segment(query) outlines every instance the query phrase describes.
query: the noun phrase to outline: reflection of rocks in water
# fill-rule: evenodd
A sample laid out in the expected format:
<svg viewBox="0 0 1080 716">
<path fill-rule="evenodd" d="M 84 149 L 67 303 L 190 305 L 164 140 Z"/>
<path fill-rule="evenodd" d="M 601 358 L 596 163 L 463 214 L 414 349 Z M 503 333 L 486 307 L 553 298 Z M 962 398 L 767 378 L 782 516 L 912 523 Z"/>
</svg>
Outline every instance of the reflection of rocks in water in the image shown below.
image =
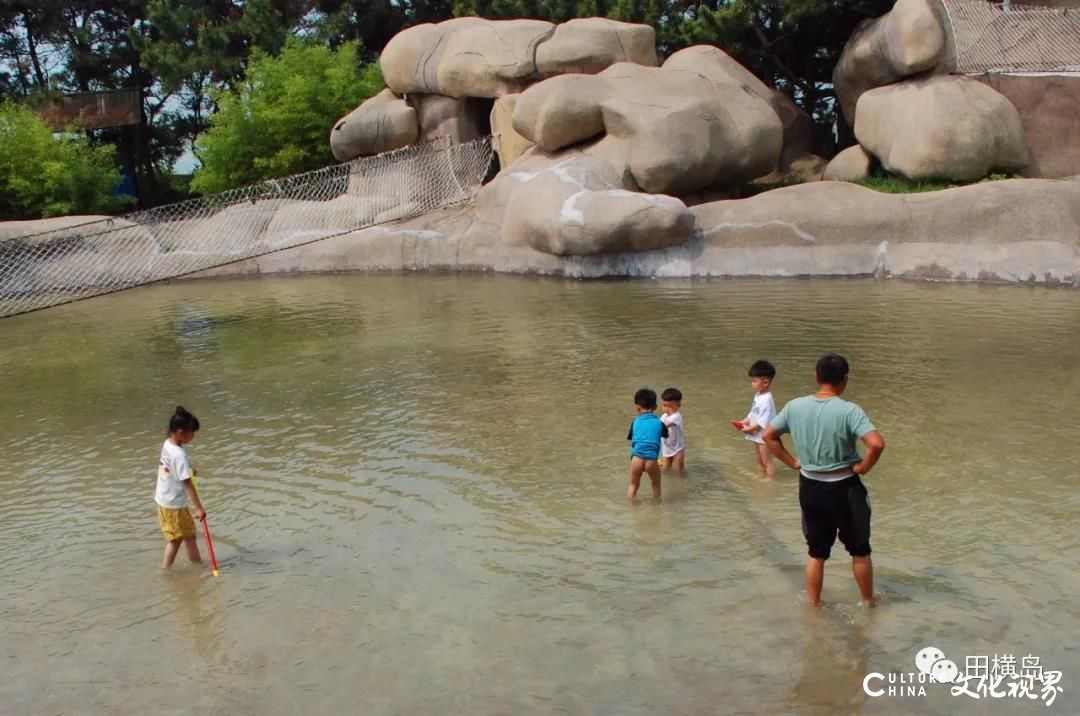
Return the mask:
<svg viewBox="0 0 1080 716">
<path fill-rule="evenodd" d="M 245 319 L 240 316 L 213 316 L 206 312 L 192 308 L 184 308 L 185 316 L 178 318 L 173 321 L 176 339 L 184 351 L 199 352 L 208 352 L 218 347 L 219 330 L 242 323 Z"/>
</svg>

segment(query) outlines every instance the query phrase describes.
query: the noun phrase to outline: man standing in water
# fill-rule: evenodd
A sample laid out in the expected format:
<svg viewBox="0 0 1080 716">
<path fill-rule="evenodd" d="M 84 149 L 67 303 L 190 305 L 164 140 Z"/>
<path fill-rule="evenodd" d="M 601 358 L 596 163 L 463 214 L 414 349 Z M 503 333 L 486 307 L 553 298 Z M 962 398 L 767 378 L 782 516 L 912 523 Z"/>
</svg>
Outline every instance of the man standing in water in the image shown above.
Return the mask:
<svg viewBox="0 0 1080 716">
<path fill-rule="evenodd" d="M 815 606 L 820 603 L 825 564 L 837 535 L 851 556 L 853 573 L 865 606 L 875 606 L 870 541 L 870 505 L 867 491 L 860 478 L 872 469 L 884 449 L 884 440 L 860 406 L 839 398 L 847 386 L 849 367 L 845 357 L 827 353 L 817 362 L 816 373 L 819 389 L 815 394 L 791 400 L 771 422 L 763 437 L 773 455 L 793 469 L 799 470 L 799 498 L 802 514 L 802 524 L 809 555 L 805 570 L 808 601 Z M 798 459 L 783 446 L 781 435 L 791 432 Z M 866 447 L 865 456 L 860 457 L 855 444 L 860 439 Z"/>
</svg>

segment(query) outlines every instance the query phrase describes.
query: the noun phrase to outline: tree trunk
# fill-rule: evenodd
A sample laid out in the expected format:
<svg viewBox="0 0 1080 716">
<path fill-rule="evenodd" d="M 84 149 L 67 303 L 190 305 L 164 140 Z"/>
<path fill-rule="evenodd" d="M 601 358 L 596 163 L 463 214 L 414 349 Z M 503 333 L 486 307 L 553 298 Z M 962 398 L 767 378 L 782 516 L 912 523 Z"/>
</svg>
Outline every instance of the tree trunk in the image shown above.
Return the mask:
<svg viewBox="0 0 1080 716">
<path fill-rule="evenodd" d="M 28 49 L 36 80 L 39 86 L 45 90 L 48 86 L 48 81 L 43 72 L 37 52 L 37 42 L 32 27 L 32 20 L 28 11 L 24 10 L 23 15 L 23 19 L 25 27 Z"/>
</svg>

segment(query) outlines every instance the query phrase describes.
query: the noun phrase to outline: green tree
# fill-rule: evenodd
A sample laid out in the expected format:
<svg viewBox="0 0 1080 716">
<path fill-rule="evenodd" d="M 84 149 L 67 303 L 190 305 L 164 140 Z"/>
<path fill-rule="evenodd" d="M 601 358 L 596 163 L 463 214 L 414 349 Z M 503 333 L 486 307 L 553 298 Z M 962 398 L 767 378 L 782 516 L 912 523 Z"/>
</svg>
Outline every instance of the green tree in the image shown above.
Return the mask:
<svg viewBox="0 0 1080 716">
<path fill-rule="evenodd" d="M 113 194 L 122 179 L 114 161 L 115 148 L 109 145 L 91 146 L 82 133 L 72 132 L 56 139 L 44 120 L 29 109 L 10 101 L 0 102 L 0 219 L 32 219 L 70 214 L 112 212 L 122 207 L 126 200 Z"/>
<path fill-rule="evenodd" d="M 453 0 L 313 0 L 312 12 L 305 16 L 307 26 L 300 30 L 334 47 L 343 42 L 352 41 L 359 43 L 361 62 L 377 61 L 378 55 L 389 40 L 400 31 L 417 24 L 439 22 L 453 17 Z"/>
<path fill-rule="evenodd" d="M 377 64 L 360 68 L 357 61 L 358 48 L 355 43 L 346 43 L 335 50 L 293 39 L 276 58 L 257 50 L 252 53 L 244 79 L 234 92 L 220 91 L 215 94 L 219 109 L 211 118 L 211 127 L 196 143 L 196 153 L 202 164 L 192 182 L 192 189 L 202 193 L 216 192 L 266 179 L 318 168 L 334 162 L 329 143 L 329 132 L 335 121 L 384 87 Z"/>
</svg>

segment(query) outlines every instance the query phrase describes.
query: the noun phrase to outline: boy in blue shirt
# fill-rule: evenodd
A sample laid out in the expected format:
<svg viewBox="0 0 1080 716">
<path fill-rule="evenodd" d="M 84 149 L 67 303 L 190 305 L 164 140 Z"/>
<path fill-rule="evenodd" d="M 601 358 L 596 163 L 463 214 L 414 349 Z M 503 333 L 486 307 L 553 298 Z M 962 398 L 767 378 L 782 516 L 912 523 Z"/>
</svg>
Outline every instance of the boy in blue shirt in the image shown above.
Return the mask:
<svg viewBox="0 0 1080 716">
<path fill-rule="evenodd" d="M 643 472 L 649 474 L 654 499 L 661 498 L 661 475 L 658 461 L 661 445 L 661 439 L 668 437 L 668 428 L 654 413 L 657 407 L 657 396 L 654 390 L 643 388 L 635 392 L 634 401 L 638 416 L 631 424 L 627 439 L 632 441 L 630 479 L 627 496 L 631 501 L 636 497 Z"/>
<path fill-rule="evenodd" d="M 816 373 L 819 389 L 815 394 L 791 400 L 772 421 L 763 437 L 771 452 L 786 465 L 800 472 L 799 493 L 803 531 L 809 555 L 805 570 L 808 601 L 816 607 L 820 602 L 825 563 L 837 536 L 851 556 L 853 575 L 865 605 L 875 606 L 870 541 L 870 504 L 867 491 L 861 480 L 876 464 L 884 448 L 884 440 L 861 407 L 839 397 L 847 387 L 849 367 L 845 357 L 827 353 L 817 362 Z M 798 458 L 790 454 L 781 441 L 784 433 L 792 434 Z M 861 458 L 856 446 L 860 440 L 865 446 L 865 454 Z"/>
</svg>

